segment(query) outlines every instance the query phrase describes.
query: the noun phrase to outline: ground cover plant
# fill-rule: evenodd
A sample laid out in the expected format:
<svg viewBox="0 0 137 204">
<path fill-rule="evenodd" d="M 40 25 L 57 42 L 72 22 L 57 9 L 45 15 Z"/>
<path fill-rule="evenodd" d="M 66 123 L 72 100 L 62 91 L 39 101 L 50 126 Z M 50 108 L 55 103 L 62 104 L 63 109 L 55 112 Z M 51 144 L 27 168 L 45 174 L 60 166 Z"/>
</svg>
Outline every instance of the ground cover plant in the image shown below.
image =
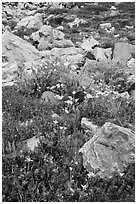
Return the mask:
<svg viewBox="0 0 137 204">
<path fill-rule="evenodd" d="M 17 63 L 17 79 L 12 86 L 3 86 L 2 89 L 2 201 L 5 202 L 135 202 L 135 162 L 128 163 L 121 175 L 115 170 L 112 176 L 102 178 L 89 173 L 83 165 L 83 158 L 79 151 L 87 141 L 91 138 L 91 134 L 83 127 L 81 122 L 83 117 L 86 118 L 99 128 L 103 126 L 106 122 L 110 122 L 122 127 L 135 131 L 135 97 L 130 92 L 135 89 L 135 82 L 129 79 L 131 74 L 127 65 L 122 63 L 111 60 L 103 61 L 93 59 L 89 60 L 91 54 L 85 51 L 83 55 L 83 61 L 76 64 L 67 63 L 60 59 L 52 56 L 51 59 L 47 57 L 39 59 L 32 64 L 31 69 L 31 75 L 24 71 L 28 65 L 22 61 Z M 133 22 L 128 23 L 134 19 L 134 5 L 129 3 L 126 5 L 120 3 L 117 7 L 121 13 L 113 18 L 103 15 L 115 4 L 110 2 L 97 4 L 75 2 L 67 7 L 67 4 L 62 8 L 53 9 L 50 5 L 47 9 L 47 13 L 43 15 L 45 19 L 50 15 L 56 16 L 48 22 L 53 27 L 63 25 L 66 38 L 71 39 L 74 44 L 78 46 L 76 42 L 83 39 L 81 32 L 89 34 L 92 31 L 98 32 L 100 23 L 112 20 L 114 26 L 119 19 L 120 23 L 116 26 L 125 26 L 124 21 L 130 25 L 135 23 Z M 67 23 L 70 22 L 70 15 L 74 15 L 87 21 L 87 24 L 81 24 L 70 29 Z M 102 34 L 107 43 L 101 42 L 104 48 L 114 47 L 115 39 L 111 39 L 111 35 Z M 38 145 L 32 150 L 27 147 L 27 142 L 32 138 L 39 141 Z M 24 6 L 27 11 L 33 12 L 33 1 Z M 9 24 L 12 29 L 15 27 L 10 17 L 11 13 L 7 10 L 7 15 L 9 19 Z M 18 2 L 4 4 L 9 8 L 18 7 Z M 46 3 L 38 3 L 38 11 L 41 12 Z M 3 25 L 7 25 L 7 21 L 4 18 Z M 128 20 L 127 22 L 124 16 L 126 12 Z M 130 43 L 135 44 L 132 38 Z M 44 96 L 44 92 L 49 94 Z M 76 10 L 75 6 L 79 7 Z M 98 23 L 94 23 L 98 20 Z M 121 28 L 118 28 L 119 32 Z M 108 42 L 108 36 L 110 37 Z"/>
<path fill-rule="evenodd" d="M 63 103 L 60 103 L 56 108 L 49 105 L 43 105 L 39 103 L 38 99 L 31 96 L 22 94 L 18 88 L 15 87 L 3 88 L 3 172 L 3 201 L 21 201 L 25 202 L 32 201 L 69 201 L 134 201 L 134 164 L 129 166 L 125 171 L 127 172 L 124 176 L 114 175 L 113 178 L 104 180 L 100 178 L 91 178 L 82 164 L 82 159 L 78 152 L 78 151 L 87 140 L 82 129 L 80 127 L 80 119 L 83 116 L 90 118 L 97 124 L 101 126 L 104 122 L 109 120 L 114 122 L 119 125 L 127 127 L 129 123 L 134 125 L 134 101 L 132 98 L 128 100 L 120 98 L 118 99 L 112 99 L 112 96 L 100 96 L 89 100 L 87 105 L 83 106 L 77 104 L 77 108 L 70 110 L 70 115 L 64 113 L 65 108 Z M 18 141 L 29 138 L 37 134 L 44 135 L 45 141 L 41 143 L 38 149 L 34 152 L 28 152 L 25 150 L 20 153 L 21 146 Z M 63 120 L 56 124 L 51 116 L 51 111 L 54 110 L 60 115 L 64 115 Z M 25 127 L 18 125 L 22 122 L 24 122 L 32 120 L 31 124 Z M 70 86 L 69 85 L 65 93 L 69 93 Z M 64 132 L 60 127 L 64 126 Z"/>
</svg>

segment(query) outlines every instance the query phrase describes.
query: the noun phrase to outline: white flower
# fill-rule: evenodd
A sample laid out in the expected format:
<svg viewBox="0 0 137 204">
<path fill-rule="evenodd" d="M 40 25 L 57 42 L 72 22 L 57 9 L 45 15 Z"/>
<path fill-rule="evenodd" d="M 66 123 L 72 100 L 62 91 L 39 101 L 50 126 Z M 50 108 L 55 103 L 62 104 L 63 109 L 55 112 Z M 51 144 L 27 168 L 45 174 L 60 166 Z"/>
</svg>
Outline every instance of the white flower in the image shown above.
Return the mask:
<svg viewBox="0 0 137 204">
<path fill-rule="evenodd" d="M 56 84 L 56 87 L 59 88 L 60 88 L 60 84 Z"/>
<path fill-rule="evenodd" d="M 28 158 L 27 156 L 26 161 L 29 162 L 33 161 L 32 158 L 31 160 L 29 156 Z"/>
<path fill-rule="evenodd" d="M 59 123 L 58 122 L 56 119 L 54 122 L 53 120 L 54 124 L 55 124 Z"/>
<path fill-rule="evenodd" d="M 55 89 L 57 87 L 53 86 L 51 87 L 49 88 L 51 89 Z"/>
<path fill-rule="evenodd" d="M 73 91 L 72 94 L 74 95 L 76 92 L 77 91 Z"/>
<path fill-rule="evenodd" d="M 55 117 L 59 117 L 59 114 L 58 116 L 55 112 L 52 116 L 54 118 Z"/>
<path fill-rule="evenodd" d="M 65 102 L 68 104 L 69 106 L 69 104 L 72 105 L 73 103 L 73 102 L 69 100 Z"/>
<path fill-rule="evenodd" d="M 69 112 L 65 107 L 65 111 L 68 115 Z"/>
</svg>

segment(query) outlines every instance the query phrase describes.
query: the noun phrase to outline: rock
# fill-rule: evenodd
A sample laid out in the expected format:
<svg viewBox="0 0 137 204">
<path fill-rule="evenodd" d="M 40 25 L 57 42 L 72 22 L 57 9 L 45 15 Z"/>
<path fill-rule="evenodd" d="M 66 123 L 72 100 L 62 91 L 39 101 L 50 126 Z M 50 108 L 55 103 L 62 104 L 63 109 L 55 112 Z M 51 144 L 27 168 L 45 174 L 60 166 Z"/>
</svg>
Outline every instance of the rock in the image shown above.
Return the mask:
<svg viewBox="0 0 137 204">
<path fill-rule="evenodd" d="M 133 74 L 129 76 L 128 75 L 127 82 L 132 84 L 135 83 L 135 74 Z"/>
<path fill-rule="evenodd" d="M 12 62 L 19 61 L 32 61 L 38 59 L 40 56 L 40 54 L 38 50 L 33 46 L 29 43 L 24 40 L 13 34 L 8 31 L 5 31 L 2 36 L 2 56 L 4 61 Z"/>
<path fill-rule="evenodd" d="M 71 40 L 68 40 L 64 39 L 65 34 L 59 30 L 58 29 L 54 29 L 50 26 L 45 25 L 45 26 L 42 27 L 39 31 L 39 35 L 40 37 L 39 42 L 38 49 L 42 51 L 43 50 L 51 49 L 55 47 L 63 48 L 68 47 L 73 47 L 74 45 Z M 35 39 L 38 39 L 38 37 L 36 36 L 37 38 Z M 32 35 L 33 39 L 35 36 L 33 37 Z"/>
<path fill-rule="evenodd" d="M 43 25 L 39 31 L 39 32 L 40 37 L 44 37 L 43 36 L 45 37 L 50 36 L 52 35 L 53 37 L 53 28 L 52 27 L 48 25 L 44 25 L 44 27 Z"/>
<path fill-rule="evenodd" d="M 135 60 L 136 59 L 132 58 L 127 62 L 127 65 L 129 69 L 129 71 L 127 71 L 131 74 L 135 74 Z"/>
<path fill-rule="evenodd" d="M 55 40 L 53 46 L 53 47 L 62 48 L 74 47 L 74 45 L 71 40 L 65 39 L 61 39 L 63 40 Z"/>
<path fill-rule="evenodd" d="M 54 9 L 59 9 L 61 6 L 61 2 L 51 2 L 51 8 Z"/>
<path fill-rule="evenodd" d="M 95 46 L 101 44 L 97 41 L 91 36 L 91 37 L 87 39 L 85 38 L 84 37 L 83 41 L 81 45 L 81 48 L 87 51 L 91 51 L 91 49 Z"/>
<path fill-rule="evenodd" d="M 94 175 L 99 175 L 104 178 L 105 177 L 111 177 L 112 173 L 115 171 L 119 172 L 117 173 L 121 173 L 124 171 L 124 167 L 126 167 L 130 162 L 134 162 L 135 158 L 135 132 L 127 128 L 121 127 L 112 123 L 108 122 L 107 121 L 100 129 L 89 141 L 85 143 L 83 147 L 79 150 L 83 155 L 83 164 L 86 169 Z"/>
<path fill-rule="evenodd" d="M 103 60 L 106 60 L 107 59 L 104 53 L 103 48 L 96 47 L 94 50 L 94 52 L 93 52 L 96 60 L 101 60 L 99 59 Z"/>
<path fill-rule="evenodd" d="M 55 40 L 60 40 L 64 39 L 65 34 L 58 29 L 53 29 L 53 35 Z"/>
<path fill-rule="evenodd" d="M 53 105 L 57 105 L 59 101 L 59 100 L 55 95 L 54 93 L 49 91 L 45 91 L 45 93 L 44 91 L 40 99 L 41 104 L 42 103 L 49 103 Z"/>
<path fill-rule="evenodd" d="M 42 15 L 40 13 L 36 13 L 38 14 L 35 14 L 35 16 L 28 16 L 24 18 L 18 23 L 17 24 L 16 29 L 19 30 L 31 30 L 36 31 L 40 29 L 43 25 L 42 20 Z"/>
<path fill-rule="evenodd" d="M 64 27 L 63 26 L 59 26 L 55 29 L 63 31 L 64 29 Z"/>
<path fill-rule="evenodd" d="M 79 63 L 83 60 L 84 56 L 83 56 L 81 48 L 69 47 L 71 48 L 53 48 L 51 51 L 51 56 L 59 58 L 65 63 L 66 62 L 68 62 L 68 64 L 75 64 Z"/>
<path fill-rule="evenodd" d="M 26 140 L 22 141 L 22 146 L 21 150 L 26 151 L 34 151 L 37 146 L 38 148 L 38 146 L 40 143 L 40 138 L 35 136 L 31 138 Z"/>
<path fill-rule="evenodd" d="M 117 10 L 115 6 L 111 6 L 110 10 Z"/>
<path fill-rule="evenodd" d="M 50 37 L 48 38 L 42 37 L 44 38 L 41 38 L 38 45 L 38 49 L 39 51 L 43 51 L 48 50 L 53 48 L 53 44 Z"/>
<path fill-rule="evenodd" d="M 112 24 L 111 26 L 111 23 L 102 23 L 104 24 L 100 24 L 100 28 L 104 30 L 107 29 L 111 28 Z"/>
<path fill-rule="evenodd" d="M 35 42 L 37 41 L 38 43 L 40 40 L 39 31 L 32 33 L 30 37 L 30 41 L 31 40 Z"/>
<path fill-rule="evenodd" d="M 111 59 L 112 49 L 112 48 L 103 49 L 103 48 L 96 47 L 93 52 L 94 55 L 96 60 L 110 60 Z"/>
<path fill-rule="evenodd" d="M 11 86 L 13 85 L 15 80 L 17 79 L 18 75 L 18 67 L 17 62 L 12 62 L 14 63 L 3 63 L 2 66 L 2 86 Z"/>
<path fill-rule="evenodd" d="M 113 54 L 113 59 L 116 61 L 124 63 L 128 63 L 126 62 L 131 59 L 135 52 L 135 46 L 130 44 L 126 42 L 117 42 L 119 43 L 115 43 Z"/>
<path fill-rule="evenodd" d="M 124 92 L 119 94 L 122 98 L 129 99 L 130 96 L 128 92 Z"/>
<path fill-rule="evenodd" d="M 75 27 L 73 26 L 79 27 L 81 23 L 82 24 L 87 24 L 87 21 L 83 19 L 75 18 L 75 20 L 74 21 L 67 24 L 70 28 Z"/>
<path fill-rule="evenodd" d="M 119 11 L 113 10 L 111 10 L 110 17 L 114 17 L 118 15 L 119 13 Z"/>
</svg>

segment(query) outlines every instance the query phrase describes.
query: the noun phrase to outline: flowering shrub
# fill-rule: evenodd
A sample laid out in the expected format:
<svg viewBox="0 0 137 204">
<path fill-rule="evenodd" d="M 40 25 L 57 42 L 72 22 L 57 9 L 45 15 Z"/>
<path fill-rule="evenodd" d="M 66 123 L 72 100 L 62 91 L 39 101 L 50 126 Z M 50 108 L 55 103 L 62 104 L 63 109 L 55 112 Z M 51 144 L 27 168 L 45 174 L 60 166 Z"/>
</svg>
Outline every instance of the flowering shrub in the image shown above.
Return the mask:
<svg viewBox="0 0 137 204">
<path fill-rule="evenodd" d="M 97 67 L 97 71 L 94 67 L 83 68 L 77 73 L 69 68 L 57 61 L 55 64 L 48 64 L 49 68 L 42 67 L 38 73 L 33 70 L 31 79 L 25 78 L 23 71 L 21 75 L 22 77 L 17 87 L 3 87 L 2 105 L 3 117 L 2 130 L 3 144 L 3 202 L 72 202 L 86 202 L 123 201 L 134 201 L 135 185 L 135 175 L 134 164 L 129 164 L 123 176 L 118 175 L 115 172 L 113 177 L 109 179 L 108 178 L 102 179 L 99 177 L 91 177 L 82 164 L 82 158 L 78 151 L 88 139 L 84 131 L 81 126 L 81 121 L 82 117 L 90 118 L 93 123 L 100 126 L 109 121 L 124 127 L 134 127 L 135 121 L 135 104 L 134 97 L 123 97 L 117 92 L 126 87 L 127 81 L 126 75 L 116 69 L 103 66 Z M 57 105 L 45 104 L 40 103 L 39 99 L 45 90 L 53 91 L 60 99 Z M 43 136 L 43 140 L 40 139 L 40 145 L 33 151 L 28 151 L 28 149 L 22 149 L 23 141 L 33 137 L 34 136 Z M 119 84 L 124 82 L 118 90 Z"/>
</svg>

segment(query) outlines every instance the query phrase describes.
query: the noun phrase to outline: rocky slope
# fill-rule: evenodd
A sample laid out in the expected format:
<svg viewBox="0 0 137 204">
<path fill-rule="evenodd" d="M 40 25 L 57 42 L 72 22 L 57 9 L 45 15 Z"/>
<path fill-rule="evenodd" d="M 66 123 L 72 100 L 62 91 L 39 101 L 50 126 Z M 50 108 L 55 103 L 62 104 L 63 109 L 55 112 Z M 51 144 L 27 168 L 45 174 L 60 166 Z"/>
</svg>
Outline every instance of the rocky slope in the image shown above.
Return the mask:
<svg viewBox="0 0 137 204">
<path fill-rule="evenodd" d="M 54 3 L 49 2 L 2 2 L 2 75 L 3 97 L 3 174 L 4 186 L 3 201 L 78 201 L 134 201 L 134 185 L 130 185 L 125 172 L 128 165 L 134 165 L 135 153 L 135 59 L 135 3 L 127 2 L 114 3 L 108 2 L 101 2 L 97 3 L 89 2 L 66 2 L 62 3 L 58 2 Z M 96 189 L 91 184 L 90 179 L 96 179 L 101 178 L 104 183 L 113 181 L 115 173 L 118 174 L 117 188 L 115 199 L 112 195 L 111 189 L 103 186 Z M 12 191 L 12 196 L 8 194 L 10 186 L 8 178 L 11 174 L 8 169 L 9 164 L 17 178 L 10 178 L 13 182 Z M 122 188 L 126 188 L 125 193 L 119 197 Z M 16 192 L 15 187 L 17 183 L 20 191 Z M 97 198 L 94 190 L 100 194 L 100 198 Z M 28 170 L 24 171 L 24 164 L 28 166 Z M 22 158 L 23 162 L 19 164 L 17 160 Z M 128 184 L 121 184 L 123 178 Z M 38 182 L 38 178 L 48 180 Z M 104 197 L 103 188 L 107 192 Z M 36 189 L 33 189 L 34 183 L 36 183 Z M 39 167 L 36 167 L 36 162 Z"/>
</svg>

